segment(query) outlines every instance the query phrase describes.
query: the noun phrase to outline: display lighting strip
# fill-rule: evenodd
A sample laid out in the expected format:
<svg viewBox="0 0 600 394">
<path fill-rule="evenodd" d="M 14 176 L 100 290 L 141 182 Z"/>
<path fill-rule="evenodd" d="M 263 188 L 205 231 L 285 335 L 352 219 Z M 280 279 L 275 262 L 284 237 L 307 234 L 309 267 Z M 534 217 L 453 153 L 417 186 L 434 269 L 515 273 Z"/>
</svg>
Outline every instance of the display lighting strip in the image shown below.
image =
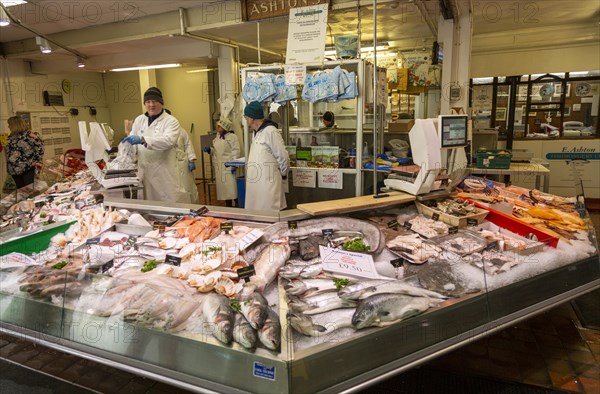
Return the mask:
<svg viewBox="0 0 600 394">
<path fill-rule="evenodd" d="M 39 47 L 41 52 L 45 54 L 51 53 L 53 51 L 52 50 L 49 43 L 48 43 L 47 39 L 43 38 L 44 37 L 37 36 L 36 39 L 36 43 Z"/>
<path fill-rule="evenodd" d="M 195 69 L 186 71 L 186 73 L 199 73 L 213 71 L 218 70 L 218 68 L 203 68 L 199 69 Z"/>
<path fill-rule="evenodd" d="M 182 65 L 177 63 L 173 63 L 171 64 L 154 65 L 148 66 L 141 66 L 133 67 L 119 68 L 111 69 L 109 70 L 115 72 L 130 71 L 140 70 L 151 69 L 172 68 L 180 67 Z"/>
<path fill-rule="evenodd" d="M 369 52 L 373 52 L 374 48 L 378 51 L 388 50 L 388 46 L 383 45 L 381 46 L 374 47 L 372 46 L 368 47 L 364 47 L 360 49 L 361 54 L 362 53 Z M 336 50 L 334 49 L 328 49 L 330 50 L 325 50 L 324 54 L 327 56 L 328 55 L 336 55 Z"/>
</svg>

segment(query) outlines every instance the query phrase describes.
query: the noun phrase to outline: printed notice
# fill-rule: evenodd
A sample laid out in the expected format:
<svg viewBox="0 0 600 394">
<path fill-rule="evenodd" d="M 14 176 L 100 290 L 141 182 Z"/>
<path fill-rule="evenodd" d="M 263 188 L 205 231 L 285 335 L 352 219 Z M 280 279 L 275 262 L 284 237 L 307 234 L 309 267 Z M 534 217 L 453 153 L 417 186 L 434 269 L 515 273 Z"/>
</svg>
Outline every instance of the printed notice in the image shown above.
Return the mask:
<svg viewBox="0 0 600 394">
<path fill-rule="evenodd" d="M 264 233 L 262 230 L 258 229 L 253 229 L 253 230 L 244 236 L 239 242 L 239 250 L 242 251 L 246 249 L 249 246 L 258 240 Z"/>
<path fill-rule="evenodd" d="M 333 272 L 352 276 L 377 279 L 381 277 L 377 272 L 371 255 L 367 254 L 348 251 L 320 246 L 320 254 L 324 269 Z"/>
<path fill-rule="evenodd" d="M 325 45 L 328 11 L 328 4 L 321 4 L 310 6 L 290 9 L 286 58 L 286 64 L 303 64 L 323 61 Z"/>
<path fill-rule="evenodd" d="M 292 169 L 293 180 L 293 184 L 295 187 L 299 187 L 316 188 L 316 171 L 312 170 Z"/>
<path fill-rule="evenodd" d="M 343 187 L 343 174 L 341 171 L 333 170 L 319 170 L 318 173 L 318 188 L 340 189 L 344 188 Z"/>
<path fill-rule="evenodd" d="M 302 65 L 287 65 L 284 67 L 285 79 L 285 84 L 303 85 L 306 75 L 306 66 Z"/>
</svg>

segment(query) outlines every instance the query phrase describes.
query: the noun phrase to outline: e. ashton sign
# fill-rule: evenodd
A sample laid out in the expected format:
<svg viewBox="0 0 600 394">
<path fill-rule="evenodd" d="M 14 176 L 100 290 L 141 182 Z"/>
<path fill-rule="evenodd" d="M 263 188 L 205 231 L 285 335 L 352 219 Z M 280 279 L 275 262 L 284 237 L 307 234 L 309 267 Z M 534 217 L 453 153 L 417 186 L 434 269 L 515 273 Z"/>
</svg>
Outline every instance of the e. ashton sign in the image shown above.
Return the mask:
<svg viewBox="0 0 600 394">
<path fill-rule="evenodd" d="M 242 19 L 245 21 L 252 21 L 290 15 L 289 14 L 290 9 L 300 7 L 322 4 L 329 4 L 329 0 L 241 0 L 242 10 Z"/>
</svg>

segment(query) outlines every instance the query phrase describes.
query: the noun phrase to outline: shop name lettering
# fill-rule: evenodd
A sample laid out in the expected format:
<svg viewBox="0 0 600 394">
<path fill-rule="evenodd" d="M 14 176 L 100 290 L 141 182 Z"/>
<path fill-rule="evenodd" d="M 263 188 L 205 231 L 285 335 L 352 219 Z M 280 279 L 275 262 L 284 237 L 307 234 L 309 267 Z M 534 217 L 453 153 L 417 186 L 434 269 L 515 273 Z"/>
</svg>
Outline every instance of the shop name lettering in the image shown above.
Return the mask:
<svg viewBox="0 0 600 394">
<path fill-rule="evenodd" d="M 590 152 L 594 152 L 597 150 L 594 148 L 583 147 L 575 148 L 571 148 L 563 147 L 561 152 L 564 153 L 571 153 Z"/>
<path fill-rule="evenodd" d="M 271 0 L 269 1 L 247 2 L 247 9 L 250 18 L 259 16 L 265 14 L 270 14 L 284 11 L 288 11 L 292 8 L 329 3 L 328 0 Z"/>
</svg>

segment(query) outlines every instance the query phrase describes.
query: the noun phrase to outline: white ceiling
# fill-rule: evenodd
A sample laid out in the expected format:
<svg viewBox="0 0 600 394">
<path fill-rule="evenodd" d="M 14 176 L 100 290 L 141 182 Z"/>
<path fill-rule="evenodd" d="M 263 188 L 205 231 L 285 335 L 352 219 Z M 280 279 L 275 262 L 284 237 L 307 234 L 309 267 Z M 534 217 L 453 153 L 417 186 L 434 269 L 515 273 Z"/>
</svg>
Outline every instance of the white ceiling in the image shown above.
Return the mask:
<svg viewBox="0 0 600 394">
<path fill-rule="evenodd" d="M 98 1 L 58 2 L 54 0 L 30 0 L 28 4 L 10 7 L 9 12 L 31 30 L 12 24 L 0 30 L 1 52 L 8 58 L 19 58 L 53 64 L 53 68 L 73 71 L 74 54 L 58 48 L 51 55 L 40 55 L 34 43 L 35 32 L 45 34 L 58 43 L 86 56 L 87 70 L 101 71 L 111 67 L 158 63 L 168 60 L 196 66 L 214 66 L 215 56 L 207 56 L 207 42 L 180 36 L 180 8 L 186 9 L 184 20 L 189 32 L 241 44 L 240 51 L 242 63 L 258 62 L 257 46 L 270 52 L 261 54 L 261 63 L 282 61 L 281 57 L 273 54 L 285 54 L 287 42 L 287 17 L 279 17 L 259 22 L 241 22 L 239 18 L 239 1 L 186 0 L 182 1 L 145 0 L 132 2 Z M 549 0 L 527 1 L 505 0 L 450 0 L 456 15 L 467 15 L 471 6 L 473 19 L 472 51 L 530 49 L 548 46 L 556 47 L 600 42 L 600 0 Z M 377 2 L 377 40 L 386 42 L 397 49 L 429 48 L 436 37 L 437 21 L 440 10 L 440 0 L 415 0 L 381 1 Z M 360 12 L 354 0 L 332 0 L 329 15 L 329 36 L 326 44 L 331 45 L 333 36 L 355 34 L 360 27 L 363 42 L 373 42 L 373 1 L 360 1 Z"/>
</svg>

